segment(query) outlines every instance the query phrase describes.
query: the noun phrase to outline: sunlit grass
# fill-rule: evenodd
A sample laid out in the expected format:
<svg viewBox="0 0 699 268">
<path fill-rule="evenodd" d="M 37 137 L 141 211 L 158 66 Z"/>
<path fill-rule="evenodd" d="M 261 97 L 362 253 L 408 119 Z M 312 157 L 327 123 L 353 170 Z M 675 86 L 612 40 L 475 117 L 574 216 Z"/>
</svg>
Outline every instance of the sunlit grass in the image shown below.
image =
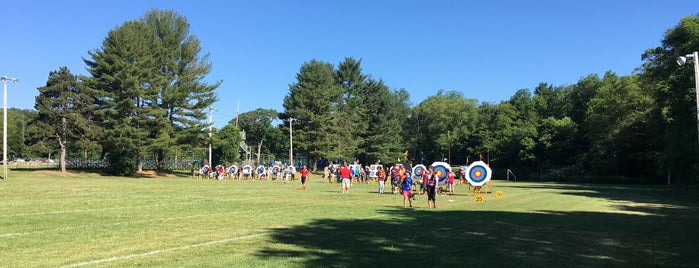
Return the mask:
<svg viewBox="0 0 699 268">
<path fill-rule="evenodd" d="M 196 180 L 189 177 L 126 178 L 87 173 L 60 174 L 52 171 L 12 171 L 9 180 L 0 181 L 0 261 L 2 267 L 157 266 L 175 267 L 190 266 L 237 267 L 355 267 L 378 266 L 463 266 L 467 263 L 477 266 L 562 266 L 585 267 L 593 265 L 634 266 L 693 266 L 699 263 L 696 224 L 699 219 L 696 194 L 691 190 L 668 188 L 664 186 L 621 186 L 493 181 L 493 193 L 482 194 L 484 202 L 476 202 L 475 195 L 458 185 L 455 196 L 440 195 L 437 199 L 438 209 L 428 209 L 425 196 L 417 196 L 412 209 L 404 209 L 400 195 L 376 194 L 376 184 L 355 184 L 347 195 L 340 193 L 340 184 L 322 183 L 318 176 L 311 177 L 308 190 L 302 190 L 298 181 L 285 184 L 279 181 L 230 181 Z M 502 191 L 502 197 L 497 197 L 494 191 Z"/>
</svg>

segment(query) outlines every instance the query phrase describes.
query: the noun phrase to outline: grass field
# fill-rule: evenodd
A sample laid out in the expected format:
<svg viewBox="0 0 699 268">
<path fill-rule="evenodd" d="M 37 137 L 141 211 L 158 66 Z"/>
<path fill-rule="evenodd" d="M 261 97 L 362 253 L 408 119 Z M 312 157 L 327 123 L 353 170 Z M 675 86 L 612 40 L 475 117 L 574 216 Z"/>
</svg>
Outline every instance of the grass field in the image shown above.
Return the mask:
<svg viewBox="0 0 699 268">
<path fill-rule="evenodd" d="M 279 181 L 227 181 L 195 180 L 188 177 L 132 178 L 111 177 L 88 173 L 60 174 L 52 171 L 12 170 L 8 180 L 0 181 L 0 267 L 122 267 L 127 266 L 160 267 L 417 267 L 588 267 L 592 266 L 665 267 L 696 267 L 699 263 L 699 199 L 697 191 L 663 186 L 629 186 L 493 181 L 494 190 L 503 192 L 502 199 L 493 194 L 483 194 L 484 202 L 476 202 L 473 194 L 467 195 L 465 186 L 457 186 L 457 196 L 437 196 L 438 209 L 427 209 L 426 196 L 418 196 L 413 208 L 403 208 L 401 195 L 376 194 L 377 185 L 355 184 L 348 194 L 340 194 L 340 184 L 323 183 L 318 176 L 312 177 L 307 191 L 301 190 L 298 180 L 286 185 Z"/>
</svg>

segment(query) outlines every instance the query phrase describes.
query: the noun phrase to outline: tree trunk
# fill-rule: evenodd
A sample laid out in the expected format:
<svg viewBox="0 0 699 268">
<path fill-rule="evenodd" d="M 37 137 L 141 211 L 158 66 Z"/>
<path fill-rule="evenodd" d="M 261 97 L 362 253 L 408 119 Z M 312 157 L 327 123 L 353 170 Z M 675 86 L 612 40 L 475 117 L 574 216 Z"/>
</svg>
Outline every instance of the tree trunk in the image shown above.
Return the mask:
<svg viewBox="0 0 699 268">
<path fill-rule="evenodd" d="M 142 153 L 139 151 L 138 150 L 136 159 L 137 163 L 137 169 L 136 173 L 139 174 L 145 173 L 143 171 L 143 160 Z"/>
<path fill-rule="evenodd" d="M 67 132 L 66 134 L 67 128 L 67 120 L 64 116 L 62 119 L 62 133 L 59 135 L 57 135 L 60 148 L 60 158 L 59 162 L 60 170 L 61 174 L 66 172 L 66 159 L 65 161 L 66 153 L 66 140 Z"/>
<path fill-rule="evenodd" d="M 260 157 L 261 147 L 263 142 L 262 141 L 258 144 L 257 149 L 257 157 L 256 162 L 259 166 L 260 162 Z"/>
</svg>

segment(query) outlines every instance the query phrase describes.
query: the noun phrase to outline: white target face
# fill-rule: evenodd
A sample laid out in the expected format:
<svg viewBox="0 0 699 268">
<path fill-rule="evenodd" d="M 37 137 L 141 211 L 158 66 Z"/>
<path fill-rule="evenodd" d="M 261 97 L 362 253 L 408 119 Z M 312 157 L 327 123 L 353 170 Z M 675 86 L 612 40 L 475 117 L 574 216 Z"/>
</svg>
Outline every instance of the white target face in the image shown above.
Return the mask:
<svg viewBox="0 0 699 268">
<path fill-rule="evenodd" d="M 414 167 L 413 168 L 412 173 L 412 177 L 414 181 L 417 180 L 421 180 L 427 169 L 424 165 L 420 164 L 419 164 Z"/>
<path fill-rule="evenodd" d="M 432 175 L 438 177 L 438 185 L 442 185 L 448 182 L 448 172 L 452 171 L 451 170 L 451 166 L 448 163 L 444 162 L 435 162 L 431 165 L 434 169 L 434 174 Z"/>
<path fill-rule="evenodd" d="M 466 178 L 472 186 L 481 186 L 487 183 L 491 178 L 492 172 L 488 165 L 482 161 L 474 161 L 466 170 Z"/>
<path fill-rule="evenodd" d="M 256 170 L 256 174 L 259 175 L 260 175 L 266 171 L 264 170 L 266 170 L 264 166 L 261 165 L 257 167 Z"/>
<path fill-rule="evenodd" d="M 248 175 L 252 173 L 252 167 L 248 165 L 245 165 L 242 170 L 244 175 Z"/>
</svg>

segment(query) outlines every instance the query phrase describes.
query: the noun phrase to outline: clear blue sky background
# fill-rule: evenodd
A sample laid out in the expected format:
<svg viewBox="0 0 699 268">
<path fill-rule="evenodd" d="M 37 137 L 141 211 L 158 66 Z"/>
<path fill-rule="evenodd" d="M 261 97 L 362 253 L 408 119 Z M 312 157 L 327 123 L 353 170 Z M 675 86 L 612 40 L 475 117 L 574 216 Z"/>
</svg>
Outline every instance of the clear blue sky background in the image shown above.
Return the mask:
<svg viewBox="0 0 699 268">
<path fill-rule="evenodd" d="M 74 74 L 87 74 L 82 58 L 88 56 L 87 51 L 99 49 L 108 32 L 129 20 L 138 19 L 151 8 L 174 10 L 189 20 L 191 33 L 201 40 L 203 52 L 209 53 L 213 69 L 206 81 L 224 81 L 217 91 L 220 101 L 215 105 L 214 126 L 221 127 L 234 118 L 239 105 L 240 113 L 264 107 L 282 111 L 282 102 L 303 63 L 315 59 L 338 65 L 346 56 L 361 59 L 364 73 L 384 81 L 391 89 L 406 88 L 414 106 L 442 89 L 462 92 L 465 97 L 493 103 L 509 99 L 518 89 L 535 87 L 540 81 L 558 85 L 574 84 L 583 76 L 611 71 L 621 75 L 631 74 L 641 64 L 640 55 L 648 48 L 659 46 L 665 31 L 678 24 L 681 17 L 699 13 L 699 1 L 602 0 L 568 1 L 555 0 L 537 1 L 426 1 L 407 0 L 317 1 L 313 0 L 283 1 L 140 1 L 132 0 L 110 1 L 4 1 L 0 6 L 0 74 L 20 79 L 20 83 L 8 86 L 8 106 L 32 110 L 39 87 L 44 86 L 50 72 L 66 65 Z"/>
</svg>

